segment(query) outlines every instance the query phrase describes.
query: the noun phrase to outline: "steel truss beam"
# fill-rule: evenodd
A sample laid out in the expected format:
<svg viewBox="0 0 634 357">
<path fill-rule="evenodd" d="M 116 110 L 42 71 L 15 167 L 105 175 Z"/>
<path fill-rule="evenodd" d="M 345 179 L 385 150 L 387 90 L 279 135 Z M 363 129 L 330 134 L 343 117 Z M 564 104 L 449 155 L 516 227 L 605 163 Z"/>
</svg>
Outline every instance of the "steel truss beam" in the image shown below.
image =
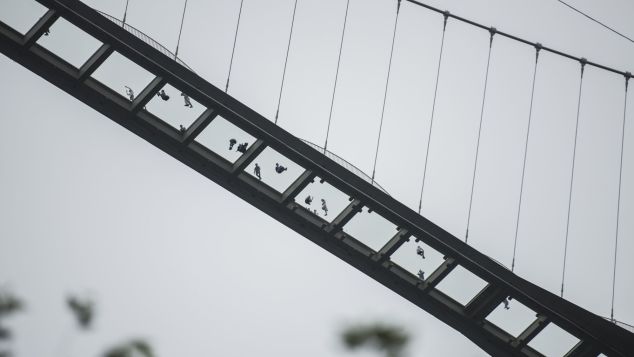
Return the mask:
<svg viewBox="0 0 634 357">
<path fill-rule="evenodd" d="M 436 317 L 464 335 L 490 354 L 496 356 L 543 356 L 527 344 L 540 331 L 544 322 L 556 324 L 581 340 L 568 354 L 588 356 L 602 352 L 610 356 L 630 356 L 634 348 L 634 335 L 619 327 L 519 277 L 304 143 L 287 132 L 77 0 L 36 0 L 51 10 L 29 33 L 34 39 L 59 16 L 65 19 L 104 44 L 79 70 L 33 41 L 0 22 L 0 51 L 7 56 L 127 129 L 297 232 Z M 133 103 L 89 76 L 115 50 L 157 77 Z M 179 131 L 143 109 L 146 99 L 167 82 L 209 109 L 185 132 Z M 195 138 L 218 114 L 257 139 L 257 144 L 235 165 L 196 142 Z M 279 192 L 241 170 L 265 148 L 270 147 L 307 170 L 284 194 Z M 330 224 L 293 201 L 295 197 L 317 175 L 351 198 L 351 204 Z M 363 206 L 374 211 L 399 227 L 399 233 L 376 253 L 358 240 L 342 231 L 343 227 Z M 391 261 L 389 257 L 411 235 L 446 256 L 445 262 L 424 282 Z M 486 320 L 486 316 L 505 296 L 510 296 L 534 311 L 541 317 L 517 339 Z M 487 287 L 468 305 L 464 306 L 434 287 L 458 264 L 487 282 Z"/>
</svg>

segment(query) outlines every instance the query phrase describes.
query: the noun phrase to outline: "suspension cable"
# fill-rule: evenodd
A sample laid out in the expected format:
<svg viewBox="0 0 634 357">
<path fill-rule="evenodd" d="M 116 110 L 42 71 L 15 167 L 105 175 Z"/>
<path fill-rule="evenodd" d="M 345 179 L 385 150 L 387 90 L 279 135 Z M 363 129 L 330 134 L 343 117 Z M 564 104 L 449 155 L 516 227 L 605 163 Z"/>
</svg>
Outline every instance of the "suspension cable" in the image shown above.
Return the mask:
<svg viewBox="0 0 634 357">
<path fill-rule="evenodd" d="M 580 61 L 581 68 L 578 99 L 577 109 L 575 130 L 573 152 L 571 174 L 569 193 L 567 216 L 563 262 L 561 291 L 560 295 L 563 299 L 565 277 L 569 232 L 571 207 L 573 188 L 576 156 L 576 152 L 578 137 L 578 131 L 580 112 L 582 93 L 585 66 L 587 61 L 584 57 Z"/>
<path fill-rule="evenodd" d="M 484 112 L 488 82 L 491 55 L 492 51 L 493 38 L 497 30 L 493 26 L 489 30 L 490 34 L 490 38 L 486 69 L 484 87 L 483 92 L 481 109 L 478 133 L 477 137 L 476 150 L 475 156 L 473 173 L 468 212 L 467 223 L 465 238 L 465 244 L 468 240 L 471 216 L 473 199 L 475 183 L 479 153 L 480 142 Z"/>
<path fill-rule="evenodd" d="M 124 9 L 124 14 L 122 22 L 124 24 L 126 23 L 128 7 L 129 3 L 129 0 L 126 0 L 125 11 Z"/>
<path fill-rule="evenodd" d="M 233 45 L 230 61 L 227 79 L 226 83 L 225 92 L 228 92 L 228 90 L 230 79 L 235 52 L 237 40 L 241 17 L 243 6 L 244 0 L 241 0 L 240 5 L 238 17 L 235 31 Z"/>
<path fill-rule="evenodd" d="M 186 12 L 187 4 L 188 0 L 185 0 L 182 15 L 179 33 L 178 37 L 177 44 L 175 52 L 175 59 L 177 58 L 178 54 L 181 37 Z"/>
<path fill-rule="evenodd" d="M 421 190 L 419 202 L 418 213 L 421 214 L 422 205 L 422 201 L 426 178 L 427 167 L 429 155 L 431 138 L 432 138 L 432 134 L 435 111 L 439 80 L 440 76 L 442 59 L 443 53 L 447 22 L 449 17 L 449 13 L 447 10 L 443 15 L 444 17 L 442 34 L 437 69 L 435 86 L 431 112 L 430 124 L 428 136 L 423 174 L 421 186 Z"/>
<path fill-rule="evenodd" d="M 624 104 L 621 142 L 620 155 L 619 178 L 617 205 L 616 220 L 615 245 L 614 251 L 613 272 L 611 306 L 611 319 L 614 323 L 614 312 L 615 290 L 616 277 L 617 255 L 618 249 L 619 227 L 620 219 L 621 197 L 622 176 L 623 166 L 624 146 L 627 110 L 628 88 L 629 80 L 632 75 L 628 72 L 625 76 L 625 89 Z"/>
<path fill-rule="evenodd" d="M 513 273 L 516 259 L 516 252 L 520 220 L 524 185 L 529 139 L 532 118 L 535 88 L 539 56 L 541 48 L 541 44 L 537 43 L 535 47 L 536 52 L 530 100 L 527 128 L 525 142 L 520 188 L 518 206 L 516 221 L 515 232 L 511 270 Z"/>
<path fill-rule="evenodd" d="M 379 150 L 381 136 L 387 97 L 391 71 L 395 40 L 401 3 L 401 0 L 397 0 L 397 6 L 396 15 L 393 32 L 393 36 L 392 40 L 386 81 L 380 121 L 379 131 L 377 141 L 372 175 L 371 179 L 373 184 L 375 179 L 376 167 Z"/>
<path fill-rule="evenodd" d="M 342 54 L 343 45 L 345 36 L 350 0 L 347 0 L 342 32 L 339 51 L 337 64 L 335 76 L 332 95 L 329 115 L 326 135 L 324 147 L 324 154 L 327 148 L 330 128 L 331 124 L 333 109 L 338 80 Z"/>
<path fill-rule="evenodd" d="M 275 116 L 275 123 L 277 124 L 281 102 L 285 79 L 286 72 L 290 49 L 294 25 L 297 6 L 298 0 L 295 0 L 294 5 L 293 11 L 288 42 L 285 59 L 283 70 L 281 83 L 280 88 L 278 99 L 277 108 Z"/>
</svg>

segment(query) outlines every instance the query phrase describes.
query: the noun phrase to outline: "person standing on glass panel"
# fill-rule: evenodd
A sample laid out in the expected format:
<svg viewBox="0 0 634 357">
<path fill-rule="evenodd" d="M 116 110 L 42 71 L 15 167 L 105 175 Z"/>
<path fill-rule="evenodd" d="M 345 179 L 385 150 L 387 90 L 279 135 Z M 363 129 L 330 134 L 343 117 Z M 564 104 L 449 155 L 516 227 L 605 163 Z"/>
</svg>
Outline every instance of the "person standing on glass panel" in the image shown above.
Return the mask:
<svg viewBox="0 0 634 357">
<path fill-rule="evenodd" d="M 255 176 L 260 180 L 261 180 L 261 170 L 260 166 L 256 163 L 255 162 L 254 172 Z"/>
<path fill-rule="evenodd" d="M 311 205 L 312 201 L 313 201 L 313 197 L 309 195 L 305 198 L 305 202 L 307 205 Z"/>
<path fill-rule="evenodd" d="M 424 258 L 425 260 L 425 256 L 424 249 L 422 247 L 418 246 L 416 251 L 417 255 L 421 256 L 423 260 Z"/>
<path fill-rule="evenodd" d="M 229 150 L 232 150 L 233 146 L 237 143 L 237 140 L 233 138 L 232 137 L 229 141 Z"/>
<path fill-rule="evenodd" d="M 181 97 L 182 95 L 184 99 L 184 106 L 191 108 L 193 108 L 193 106 L 188 95 L 184 93 L 181 93 Z"/>
<path fill-rule="evenodd" d="M 425 273 L 421 270 L 419 270 L 417 276 L 418 274 L 419 279 L 423 281 L 425 280 L 425 276 L 424 275 Z"/>
<path fill-rule="evenodd" d="M 321 201 L 322 206 L 321 207 L 324 212 L 324 216 L 327 216 L 328 210 L 325 199 L 322 198 Z"/>
<path fill-rule="evenodd" d="M 126 86 L 125 85 L 126 90 L 126 94 L 128 97 L 130 101 L 134 101 L 135 98 L 133 90 L 130 87 Z"/>
<path fill-rule="evenodd" d="M 248 145 L 248 143 L 242 143 L 244 144 L 239 144 L 237 148 L 237 151 L 241 153 L 246 153 Z"/>
</svg>

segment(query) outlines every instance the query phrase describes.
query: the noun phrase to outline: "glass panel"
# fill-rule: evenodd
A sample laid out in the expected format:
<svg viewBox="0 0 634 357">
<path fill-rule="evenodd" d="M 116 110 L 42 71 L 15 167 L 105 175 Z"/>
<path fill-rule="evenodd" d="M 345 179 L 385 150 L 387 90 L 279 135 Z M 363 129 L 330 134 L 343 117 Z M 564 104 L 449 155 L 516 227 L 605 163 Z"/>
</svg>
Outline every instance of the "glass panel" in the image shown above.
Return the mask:
<svg viewBox="0 0 634 357">
<path fill-rule="evenodd" d="M 487 320 L 493 323 L 515 337 L 519 336 L 529 325 L 535 321 L 536 317 L 536 313 L 524 305 L 514 300 L 508 300 L 508 307 L 503 303 L 498 306 L 492 313 L 487 316 Z"/>
<path fill-rule="evenodd" d="M 442 254 L 423 243 L 422 241 L 416 242 L 415 237 L 411 237 L 409 241 L 404 243 L 391 257 L 391 260 L 411 273 L 418 276 L 420 270 L 423 272 L 425 277 L 427 277 L 439 267 L 444 262 L 444 258 Z"/>
<path fill-rule="evenodd" d="M 47 8 L 32 0 L 2 0 L 0 3 L 0 20 L 22 34 L 26 34 L 32 27 L 46 12 Z"/>
<path fill-rule="evenodd" d="M 563 356 L 579 342 L 578 339 L 556 325 L 551 323 L 534 338 L 528 345 L 547 356 Z"/>
<path fill-rule="evenodd" d="M 49 30 L 49 34 L 40 37 L 36 43 L 46 48 L 77 68 L 81 67 L 101 45 L 101 42 L 81 30 L 64 19 L 60 18 L 53 24 Z"/>
<path fill-rule="evenodd" d="M 233 164 L 255 141 L 255 138 L 225 119 L 218 115 L 201 133 L 195 140 Z"/>
<path fill-rule="evenodd" d="M 206 108 L 180 91 L 167 83 L 146 106 L 146 110 L 152 113 L 178 130 L 181 126 L 187 128 L 204 112 Z"/>
<path fill-rule="evenodd" d="M 363 210 L 355 215 L 350 222 L 343 227 L 344 231 L 374 250 L 379 251 L 397 232 L 396 226 L 375 212 L 369 212 L 367 208 L 364 208 Z"/>
<path fill-rule="evenodd" d="M 91 76 L 121 95 L 130 98 L 130 91 L 131 89 L 133 97 L 137 95 L 155 78 L 155 76 L 125 57 L 115 51 Z"/>
<path fill-rule="evenodd" d="M 347 207 L 350 202 L 348 196 L 343 193 L 328 183 L 317 177 L 313 182 L 306 187 L 295 199 L 296 202 L 315 214 L 330 222 L 342 211 Z M 324 211 L 324 203 L 326 208 Z"/>
<path fill-rule="evenodd" d="M 263 182 L 281 193 L 285 191 L 305 170 L 305 169 L 291 161 L 276 151 L 268 147 L 244 170 L 249 174 L 258 178 Z"/>
<path fill-rule="evenodd" d="M 467 305 L 487 284 L 486 282 L 466 269 L 461 266 L 458 266 L 453 269 L 449 275 L 442 280 L 437 286 L 437 289 L 449 296 L 463 305 Z"/>
</svg>

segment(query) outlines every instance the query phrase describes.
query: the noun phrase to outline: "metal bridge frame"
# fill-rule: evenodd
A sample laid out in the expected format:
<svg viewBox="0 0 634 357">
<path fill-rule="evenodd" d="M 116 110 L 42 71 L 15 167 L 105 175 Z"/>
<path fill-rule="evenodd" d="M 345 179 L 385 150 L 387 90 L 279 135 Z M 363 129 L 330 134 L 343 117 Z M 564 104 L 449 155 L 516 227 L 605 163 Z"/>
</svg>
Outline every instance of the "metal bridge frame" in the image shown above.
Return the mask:
<svg viewBox="0 0 634 357">
<path fill-rule="evenodd" d="M 596 356 L 601 353 L 611 356 L 631 357 L 634 350 L 634 334 L 627 331 L 521 278 L 346 169 L 176 62 L 77 0 L 36 0 L 50 9 L 24 36 L 0 21 L 0 51 L 15 61 L 231 192 L 361 271 L 460 332 L 492 356 L 543 356 L 527 344 L 549 324 L 555 324 L 580 340 L 565 356 Z M 35 42 L 60 16 L 103 44 L 83 66 L 76 68 Z M 90 76 L 115 50 L 154 75 L 155 79 L 131 102 Z M 179 131 L 143 109 L 159 89 L 168 83 L 208 108 L 185 132 Z M 257 139 L 247 152 L 232 164 L 194 140 L 218 114 Z M 270 147 L 302 167 L 306 171 L 282 194 L 243 171 L 266 147 Z M 294 202 L 295 196 L 318 176 L 350 197 L 350 204 L 330 224 Z M 364 207 L 370 209 L 396 225 L 399 230 L 377 253 L 341 229 Z M 424 281 L 392 262 L 389 258 L 401 245 L 412 237 L 423 242 L 445 256 L 444 263 Z M 508 296 L 535 311 L 536 319 L 517 338 L 485 319 Z M 461 266 L 487 282 L 487 286 L 465 306 L 435 288 L 456 266 Z"/>
</svg>

